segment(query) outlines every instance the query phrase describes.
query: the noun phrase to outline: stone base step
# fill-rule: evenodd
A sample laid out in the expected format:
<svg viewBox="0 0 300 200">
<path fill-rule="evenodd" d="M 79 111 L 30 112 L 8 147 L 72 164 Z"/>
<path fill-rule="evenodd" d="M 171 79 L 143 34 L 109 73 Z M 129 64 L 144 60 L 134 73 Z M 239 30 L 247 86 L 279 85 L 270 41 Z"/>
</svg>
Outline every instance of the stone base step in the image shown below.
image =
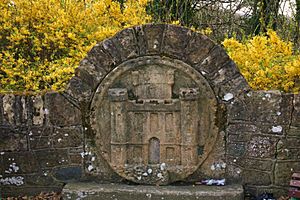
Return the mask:
<svg viewBox="0 0 300 200">
<path fill-rule="evenodd" d="M 113 184 L 102 184 L 90 182 L 80 182 L 76 183 L 70 183 L 65 186 L 63 190 L 63 200 L 71 199 L 98 200 L 244 200 L 243 191 L 243 187 L 240 185 L 214 186 L 202 186 L 204 185 L 196 186 L 157 186 L 135 185 Z"/>
</svg>

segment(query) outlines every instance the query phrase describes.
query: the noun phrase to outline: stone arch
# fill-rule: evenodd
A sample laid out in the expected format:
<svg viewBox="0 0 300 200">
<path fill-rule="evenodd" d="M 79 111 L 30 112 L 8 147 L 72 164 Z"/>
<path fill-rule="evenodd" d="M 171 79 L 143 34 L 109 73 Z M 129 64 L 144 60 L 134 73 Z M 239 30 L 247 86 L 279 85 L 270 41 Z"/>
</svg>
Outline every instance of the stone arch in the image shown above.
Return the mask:
<svg viewBox="0 0 300 200">
<path fill-rule="evenodd" d="M 146 24 L 125 29 L 119 32 L 114 36 L 98 43 L 90 50 L 85 58 L 81 61 L 79 66 L 75 72 L 75 76 L 71 79 L 67 88 L 65 94 L 73 98 L 74 103 L 80 104 L 84 102 L 88 104 L 97 88 L 100 83 L 107 74 L 122 63 L 131 59 L 143 56 L 151 56 L 155 55 L 164 56 L 180 60 L 188 64 L 204 76 L 211 86 L 215 93 L 218 100 L 223 100 L 225 95 L 230 93 L 234 96 L 239 95 L 242 91 L 246 91 L 250 90 L 249 85 L 241 74 L 233 61 L 229 57 L 223 48 L 216 44 L 207 37 L 201 34 L 180 26 L 165 24 Z"/>
<path fill-rule="evenodd" d="M 183 179 L 194 173 L 202 173 L 198 169 L 208 157 L 216 142 L 222 129 L 221 124 L 224 119 L 223 107 L 219 105 L 228 102 L 245 91 L 250 90 L 249 86 L 233 62 L 222 48 L 205 36 L 182 27 L 164 24 L 147 24 L 122 30 L 114 36 L 95 45 L 81 62 L 65 93 L 73 103 L 80 107 L 83 112 L 83 122 L 88 128 L 85 134 L 96 141 L 96 151 L 101 162 L 108 162 L 112 169 L 124 178 L 140 183 L 157 184 L 166 184 Z M 125 90 L 116 83 L 116 78 L 122 76 L 123 73 L 128 73 L 142 65 L 148 65 L 153 62 L 174 69 L 178 69 L 184 74 L 189 74 L 191 80 L 199 85 L 203 85 L 208 94 L 204 100 L 210 103 L 212 108 L 208 108 L 209 118 L 214 123 L 206 130 L 207 134 L 211 132 L 212 136 L 207 135 L 208 140 L 206 144 L 201 144 L 197 134 L 181 133 L 181 137 L 192 138 L 194 147 L 185 147 L 190 141 L 180 140 L 182 144 L 175 144 L 178 146 L 182 145 L 181 150 L 171 147 L 164 149 L 174 155 L 181 151 L 185 151 L 180 161 L 174 161 L 184 166 L 192 165 L 192 167 L 183 169 L 184 173 L 177 173 L 175 177 L 170 176 L 162 180 L 153 179 L 142 180 L 132 171 L 124 173 L 124 166 L 133 163 L 148 163 L 142 159 L 143 147 L 137 143 L 131 144 L 130 136 L 125 129 L 127 116 L 118 115 L 118 119 L 114 119 L 121 121 L 113 135 L 100 135 L 99 130 L 104 126 L 103 130 L 108 130 L 108 125 L 95 125 L 95 121 L 107 118 L 109 112 L 94 111 L 102 107 L 102 102 L 108 102 L 109 98 L 104 97 L 104 93 L 110 93 L 110 99 L 114 104 L 114 111 L 118 112 L 126 107 L 120 102 L 130 100 L 131 90 Z M 175 95 L 184 99 L 190 99 L 185 94 L 197 95 L 197 88 L 190 88 L 188 92 L 181 93 L 178 87 Z M 103 139 L 110 138 L 110 143 L 102 143 Z M 195 122 L 193 126 L 200 126 L 202 120 Z M 128 161 L 128 155 L 135 158 Z M 114 88 L 109 88 L 109 84 L 114 84 Z M 191 118 L 198 117 L 193 115 L 186 115 Z M 114 155 L 121 155 L 115 160 Z M 113 122 L 107 121 L 103 124 L 109 124 Z M 135 136 L 140 137 L 138 131 Z M 125 144 L 119 148 L 118 144 Z M 98 119 L 98 115 L 104 115 Z M 123 148 L 128 148 L 125 152 Z M 148 165 L 144 165 L 145 170 Z"/>
</svg>

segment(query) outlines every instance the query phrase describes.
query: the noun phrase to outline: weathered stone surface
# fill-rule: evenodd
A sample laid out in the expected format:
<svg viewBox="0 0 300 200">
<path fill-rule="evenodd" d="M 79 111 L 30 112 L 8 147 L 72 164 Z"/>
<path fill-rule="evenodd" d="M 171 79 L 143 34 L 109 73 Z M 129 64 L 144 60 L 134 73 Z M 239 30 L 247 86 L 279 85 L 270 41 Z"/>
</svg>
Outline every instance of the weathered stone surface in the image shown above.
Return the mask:
<svg viewBox="0 0 300 200">
<path fill-rule="evenodd" d="M 300 92 L 299 94 L 295 94 L 294 97 L 293 104 L 294 106 L 294 110 L 292 118 L 292 125 L 295 126 L 300 127 Z"/>
<path fill-rule="evenodd" d="M 121 54 L 119 50 L 118 49 L 118 48 L 115 43 L 114 43 L 112 38 L 110 38 L 105 40 L 100 43 L 101 44 L 104 51 L 110 55 L 111 59 L 112 60 L 114 65 L 120 64 L 122 60 Z"/>
<path fill-rule="evenodd" d="M 228 164 L 233 164 L 238 166 L 244 169 L 253 170 L 268 171 L 268 172 L 272 171 L 274 163 L 274 161 L 270 159 L 268 160 L 263 160 L 254 158 L 240 157 L 228 157 Z"/>
<path fill-rule="evenodd" d="M 49 149 L 45 150 L 39 150 L 35 151 L 36 156 L 36 160 L 38 161 L 40 167 L 43 168 L 49 168 L 57 166 L 66 165 L 70 162 L 69 161 L 68 150 L 66 149 L 52 150 Z"/>
<path fill-rule="evenodd" d="M 83 144 L 84 139 L 83 134 L 81 131 L 81 128 L 77 128 L 74 127 L 70 128 L 55 128 L 53 134 L 52 141 L 53 139 L 53 147 L 56 148 L 71 147 L 75 147 L 82 146 Z"/>
<path fill-rule="evenodd" d="M 43 125 L 45 117 L 44 102 L 42 96 L 36 95 L 38 96 L 32 96 L 31 99 L 33 108 L 32 119 L 33 125 Z"/>
<path fill-rule="evenodd" d="M 36 172 L 39 170 L 39 166 L 36 158 L 34 153 L 33 152 L 23 151 L 21 152 L 6 152 L 2 155 L 0 155 L 1 156 L 3 157 L 3 165 L 5 170 L 4 174 L 8 175 L 23 174 L 27 174 L 31 173 Z"/>
<path fill-rule="evenodd" d="M 99 72 L 100 68 L 106 71 L 110 71 L 114 66 L 116 62 L 111 56 L 108 52 L 106 52 L 103 46 L 103 43 L 98 43 L 89 51 L 87 57 L 83 60 L 88 60 L 95 68 L 97 72 L 98 70 Z"/>
<path fill-rule="evenodd" d="M 46 170 L 43 170 L 42 172 L 34 174 L 26 175 L 24 177 L 24 185 L 31 186 L 39 187 L 43 187 L 51 185 L 52 187 L 56 186 L 57 187 L 62 187 L 63 184 L 62 183 L 58 181 L 53 178 L 51 172 Z"/>
<path fill-rule="evenodd" d="M 166 27 L 166 25 L 160 24 L 145 24 L 147 25 L 143 25 L 142 27 L 145 37 L 147 49 L 146 52 L 147 55 L 159 54 L 161 49 L 162 43 L 164 36 L 163 34 Z"/>
<path fill-rule="evenodd" d="M 186 179 L 190 182 L 198 182 L 196 181 L 207 179 L 207 177 L 215 179 L 222 179 L 227 176 L 226 175 L 226 168 L 227 166 L 225 154 L 225 148 L 224 138 L 225 133 L 223 132 L 224 131 L 220 132 L 214 146 L 212 150 L 207 158 L 195 172 L 190 176 Z"/>
<path fill-rule="evenodd" d="M 252 91 L 239 98 L 235 99 L 229 110 L 228 116 L 230 120 L 241 120 L 265 123 L 273 126 L 274 127 L 281 126 L 282 130 L 277 132 L 272 130 L 272 126 L 270 132 L 273 132 L 275 134 L 282 134 L 286 131 L 283 129 L 283 125 L 287 125 L 291 123 L 292 103 L 292 95 L 283 95 L 277 91 Z"/>
<path fill-rule="evenodd" d="M 288 137 L 289 136 L 300 137 L 300 127 L 298 127 L 290 126 L 287 132 Z"/>
<path fill-rule="evenodd" d="M 30 136 L 42 137 L 45 136 L 51 136 L 53 132 L 53 127 L 49 126 L 34 126 L 32 127 L 28 127 L 27 130 L 27 134 Z"/>
<path fill-rule="evenodd" d="M 205 73 L 209 74 L 207 75 L 212 75 L 224 66 L 230 59 L 224 50 L 224 49 L 219 46 L 215 45 L 209 52 L 206 56 L 204 60 L 200 63 L 198 63 L 194 65 L 197 70 L 201 72 L 202 71 Z"/>
<path fill-rule="evenodd" d="M 133 28 L 127 28 L 129 29 L 125 29 L 117 33 L 112 39 L 113 41 L 116 45 L 117 46 L 120 53 L 121 58 L 123 61 L 128 59 L 133 58 L 138 56 L 138 51 L 137 42 L 134 30 Z"/>
<path fill-rule="evenodd" d="M 11 94 L 7 94 L 9 95 L 4 95 L 2 99 L 3 105 L 2 103 L 3 109 L 3 121 L 6 123 L 4 124 L 9 124 L 13 125 L 15 122 L 15 115 L 14 110 L 15 100 L 15 96 Z"/>
<path fill-rule="evenodd" d="M 28 185 L 24 186 L 10 186 L 12 185 L 5 186 L 1 186 L 1 193 L 2 197 L 10 197 L 15 196 L 13 197 L 26 196 L 36 196 L 40 194 L 41 192 L 46 193 L 57 192 L 61 192 L 63 185 L 63 184 L 58 185 L 60 186 L 43 186 L 37 187 L 36 185 L 32 186 Z"/>
<path fill-rule="evenodd" d="M 152 186 L 143 186 L 139 185 L 135 186 L 111 184 L 80 183 L 69 183 L 64 187 L 63 192 L 63 199 L 69 199 L 86 198 L 91 200 L 106 199 L 131 200 L 144 200 L 148 199 L 159 200 L 163 199 L 166 200 L 190 200 L 194 199 L 203 200 L 240 200 L 244 199 L 242 186 L 238 185 L 225 186 L 221 187 L 211 186 L 166 186 L 162 187 Z"/>
<path fill-rule="evenodd" d="M 26 96 L 20 96 L 18 95 L 16 96 L 15 97 L 14 111 L 15 115 L 15 124 L 18 125 L 26 125 L 27 119 L 28 121 L 27 111 L 27 107 Z"/>
<path fill-rule="evenodd" d="M 45 95 L 24 95 L 4 94 L 0 96 L 0 176 L 1 193 L 16 193 L 29 187 L 34 187 L 31 191 L 47 191 L 47 183 L 56 188 L 62 186 L 57 182 L 66 182 L 77 179 L 82 175 L 97 180 L 112 182 L 121 182 L 125 178 L 139 183 L 154 184 L 166 184 L 177 181 L 193 182 L 208 178 L 225 178 L 230 183 L 242 183 L 247 187 L 254 188 L 257 194 L 261 189 L 279 193 L 288 183 L 292 171 L 299 171 L 300 155 L 300 95 L 284 94 L 277 91 L 252 91 L 234 64 L 223 49 L 204 36 L 184 28 L 172 25 L 147 24 L 123 30 L 115 36 L 95 45 L 82 62 L 76 71 L 76 76 L 71 79 L 66 91 L 61 94 L 51 92 Z M 141 196 L 131 196 L 127 198 L 135 197 L 141 200 Z M 162 198 L 153 194 L 152 198 Z M 127 133 L 119 138 L 121 132 Z M 23 183 L 18 187 L 14 186 Z"/>
<path fill-rule="evenodd" d="M 236 157 L 239 157 L 244 156 L 244 155 L 246 151 L 246 143 L 229 143 L 231 144 L 227 144 L 227 149 L 228 155 Z"/>
<path fill-rule="evenodd" d="M 163 53 L 171 57 L 174 57 L 181 60 L 185 61 L 186 56 L 186 52 L 185 50 L 189 42 L 189 41 L 192 37 L 192 32 L 190 29 L 184 28 L 177 26 L 170 26 L 166 26 L 166 28 L 164 33 L 164 37 L 162 49 L 162 53 Z"/>
<path fill-rule="evenodd" d="M 238 123 L 233 123 L 228 126 L 227 128 L 227 132 L 229 136 L 229 141 L 247 141 L 251 135 L 267 134 L 277 136 L 281 136 L 286 132 L 284 131 L 288 131 L 288 125 L 278 126 L 271 124 L 267 123 L 253 122 L 236 122 Z"/>
<path fill-rule="evenodd" d="M 245 186 L 245 197 L 248 193 L 251 197 L 257 197 L 265 193 L 268 193 L 273 194 L 274 198 L 278 199 L 283 196 L 286 196 L 288 192 L 288 187 L 269 186 L 268 186 Z"/>
<path fill-rule="evenodd" d="M 103 156 L 114 170 L 121 176 L 134 182 L 152 184 L 166 184 L 180 180 L 195 172 L 198 167 L 207 157 L 212 150 L 218 136 L 218 129 L 215 125 L 216 101 L 212 90 L 204 78 L 198 74 L 189 66 L 181 62 L 159 57 L 148 57 L 137 59 L 128 63 L 124 63 L 114 70 L 99 86 L 92 102 L 91 110 L 93 111 L 90 119 L 95 135 L 97 135 L 96 146 L 101 147 L 97 150 L 97 154 Z M 219 153 L 213 157 L 215 162 L 221 162 L 223 156 Z M 219 145 L 224 146 L 224 140 Z M 201 133 L 197 130 L 201 127 Z"/>
<path fill-rule="evenodd" d="M 84 147 L 82 146 L 83 147 L 71 148 L 69 150 L 69 158 L 70 160 L 69 159 L 70 164 L 81 165 L 83 164 L 84 158 Z M 93 160 L 95 159 L 94 157 Z"/>
<path fill-rule="evenodd" d="M 275 172 L 274 170 L 275 178 L 275 184 L 281 186 L 288 186 L 291 178 L 292 173 L 295 172 L 300 171 L 300 168 L 299 161 L 278 161 L 275 166 Z"/>
<path fill-rule="evenodd" d="M 89 60 L 93 59 L 91 58 L 86 58 L 88 59 L 83 59 L 80 63 L 79 67 L 77 68 L 76 68 L 75 72 L 76 76 L 86 83 L 94 90 L 98 85 L 103 78 L 106 73 L 105 66 L 96 66 L 96 65 L 91 63 Z M 95 59 L 97 58 L 92 58 Z M 98 57 L 97 59 L 99 59 Z"/>
<path fill-rule="evenodd" d="M 239 71 L 239 70 L 235 64 L 232 60 L 229 60 L 228 62 L 224 64 L 224 66 L 216 72 L 215 73 L 211 75 L 211 79 L 215 85 L 221 85 L 228 82 L 229 81 L 236 77 L 240 77 L 241 75 Z"/>
<path fill-rule="evenodd" d="M 238 74 L 234 77 L 228 79 L 230 80 L 224 83 L 213 84 L 211 84 L 215 86 L 213 88 L 216 94 L 218 94 L 219 98 L 224 102 L 228 104 L 232 102 L 235 98 L 237 98 L 242 94 L 243 94 L 251 89 L 250 88 L 244 77 L 240 76 Z"/>
<path fill-rule="evenodd" d="M 72 77 L 69 83 L 65 92 L 66 93 L 72 97 L 73 97 L 74 101 L 81 102 L 87 102 L 90 100 L 92 93 L 92 88 L 87 84 L 83 82 L 80 78 L 76 77 Z"/>
<path fill-rule="evenodd" d="M 4 114 L 3 107 L 4 109 L 3 104 L 3 100 L 2 100 L 4 95 L 0 94 L 0 124 L 1 126 L 4 125 Z"/>
<path fill-rule="evenodd" d="M 202 62 L 207 56 L 211 50 L 215 45 L 209 38 L 203 35 L 196 33 L 192 33 L 192 37 L 189 42 L 185 50 L 186 51 L 187 61 L 189 63 L 193 65 L 202 63 Z M 205 71 L 206 73 L 209 71 Z M 199 66 L 201 65 L 196 65 Z"/>
<path fill-rule="evenodd" d="M 147 48 L 147 44 L 144 30 L 143 29 L 143 25 L 139 25 L 141 26 L 137 26 L 133 27 L 134 29 L 137 45 L 138 53 L 138 55 L 142 56 L 146 55 Z"/>
<path fill-rule="evenodd" d="M 68 182 L 78 180 L 81 178 L 82 174 L 82 167 L 80 166 L 72 166 L 70 167 L 58 168 L 54 170 L 54 175 L 52 176 L 56 177 L 54 178 L 65 183 Z"/>
<path fill-rule="evenodd" d="M 251 138 L 247 145 L 247 150 L 246 154 L 251 157 L 262 158 L 275 158 L 276 150 L 276 144 L 278 141 L 278 139 L 276 138 L 261 136 L 255 136 Z"/>
<path fill-rule="evenodd" d="M 271 173 L 264 172 L 253 170 L 249 170 L 243 169 L 241 173 L 242 173 L 241 175 L 243 178 L 243 184 L 250 185 L 271 185 Z"/>
<path fill-rule="evenodd" d="M 50 124 L 58 126 L 68 126 L 81 125 L 82 123 L 81 118 L 81 114 L 80 110 L 73 105 L 64 97 L 61 94 L 57 93 L 47 93 L 45 96 L 45 100 L 47 104 L 48 114 Z"/>
<path fill-rule="evenodd" d="M 29 140 L 30 148 L 31 150 L 42 149 L 48 149 L 53 147 L 53 142 L 51 137 L 47 136 L 29 136 Z"/>
<path fill-rule="evenodd" d="M 16 130 L 11 128 L 5 127 L 0 127 L 0 152 L 3 151 L 25 151 L 28 149 L 27 138 L 27 137 L 24 132 Z"/>
</svg>

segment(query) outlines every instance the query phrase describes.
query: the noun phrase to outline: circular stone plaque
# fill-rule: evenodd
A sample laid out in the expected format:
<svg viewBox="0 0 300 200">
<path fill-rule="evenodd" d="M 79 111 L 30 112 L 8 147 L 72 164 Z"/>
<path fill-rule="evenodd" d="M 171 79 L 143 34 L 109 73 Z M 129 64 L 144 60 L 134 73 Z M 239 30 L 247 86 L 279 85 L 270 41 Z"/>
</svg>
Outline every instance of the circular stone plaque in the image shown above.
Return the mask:
<svg viewBox="0 0 300 200">
<path fill-rule="evenodd" d="M 98 152 L 120 176 L 137 183 L 148 184 L 167 184 L 184 179 L 195 171 L 207 157 L 214 145 L 218 131 L 215 125 L 216 105 L 216 98 L 207 81 L 194 69 L 188 65 L 178 60 L 153 56 L 149 56 L 130 60 L 118 66 L 106 76 L 98 87 L 91 104 L 91 122 L 92 128 L 96 135 L 96 144 Z"/>
</svg>

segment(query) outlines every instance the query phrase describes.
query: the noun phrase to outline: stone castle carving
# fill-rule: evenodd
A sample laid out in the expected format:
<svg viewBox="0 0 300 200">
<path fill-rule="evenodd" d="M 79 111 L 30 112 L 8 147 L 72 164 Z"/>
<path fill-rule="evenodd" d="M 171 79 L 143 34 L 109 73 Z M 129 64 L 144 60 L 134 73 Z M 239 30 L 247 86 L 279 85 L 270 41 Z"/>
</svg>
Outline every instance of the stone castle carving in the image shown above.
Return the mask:
<svg viewBox="0 0 300 200">
<path fill-rule="evenodd" d="M 134 92 L 136 100 L 129 100 L 128 95 L 128 89 L 124 88 L 112 88 L 108 90 L 108 98 L 110 102 L 111 120 L 111 150 L 110 154 L 112 166 L 117 169 L 122 168 L 126 165 L 142 165 L 147 166 L 162 163 L 166 163 L 169 167 L 176 166 L 181 166 L 187 168 L 196 166 L 198 162 L 198 144 L 197 140 L 198 130 L 198 99 L 199 92 L 198 88 L 179 88 L 179 97 L 172 96 L 172 87 L 174 83 L 174 69 L 166 69 L 150 67 L 146 70 L 136 70 L 131 72 Z"/>
</svg>

